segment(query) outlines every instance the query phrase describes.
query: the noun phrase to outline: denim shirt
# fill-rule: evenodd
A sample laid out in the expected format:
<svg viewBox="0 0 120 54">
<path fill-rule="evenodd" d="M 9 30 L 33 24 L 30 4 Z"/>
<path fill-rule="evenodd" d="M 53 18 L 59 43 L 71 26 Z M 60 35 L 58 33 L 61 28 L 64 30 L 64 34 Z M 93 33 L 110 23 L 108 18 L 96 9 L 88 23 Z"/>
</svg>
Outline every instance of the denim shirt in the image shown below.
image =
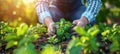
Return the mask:
<svg viewBox="0 0 120 54">
<path fill-rule="evenodd" d="M 49 7 L 51 4 L 56 6 L 61 9 L 63 8 L 66 9 L 72 8 L 71 9 L 75 7 L 76 3 L 78 7 L 78 5 L 79 3 L 79 6 L 83 6 L 84 5 L 84 1 L 83 3 L 84 0 L 38 0 L 36 4 L 36 8 L 37 14 L 39 17 L 40 19 L 39 20 L 42 24 L 44 22 L 44 18 L 48 16 L 50 16 L 52 19 L 50 12 L 49 11 Z M 97 15 L 99 11 L 102 4 L 101 0 L 87 0 L 86 3 L 87 1 L 87 6 L 85 7 L 87 7 L 85 11 L 82 15 L 83 16 L 85 16 L 88 20 L 89 23 L 93 21 L 93 20 Z"/>
</svg>

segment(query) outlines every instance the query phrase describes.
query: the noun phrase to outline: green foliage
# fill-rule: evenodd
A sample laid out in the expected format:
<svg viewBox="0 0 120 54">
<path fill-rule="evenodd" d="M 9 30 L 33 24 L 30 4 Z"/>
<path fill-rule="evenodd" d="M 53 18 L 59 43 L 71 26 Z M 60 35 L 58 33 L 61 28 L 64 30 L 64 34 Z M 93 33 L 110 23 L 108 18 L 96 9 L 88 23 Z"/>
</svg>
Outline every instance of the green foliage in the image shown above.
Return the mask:
<svg viewBox="0 0 120 54">
<path fill-rule="evenodd" d="M 41 54 L 61 54 L 61 50 L 58 48 L 52 45 L 46 45 L 40 53 Z"/>
<path fill-rule="evenodd" d="M 83 53 L 87 54 L 96 53 L 94 54 L 98 53 L 99 48 L 101 45 L 101 44 L 97 39 L 99 38 L 95 38 L 98 36 L 99 33 L 101 37 L 101 40 L 99 40 L 105 43 L 105 44 L 109 44 L 108 49 L 110 49 L 110 52 L 114 52 L 119 54 L 120 52 L 120 25 L 115 24 L 111 25 L 109 25 L 100 23 L 97 25 L 95 25 L 91 27 L 87 26 L 84 28 L 77 26 L 76 25 L 73 29 L 81 36 L 74 36 L 73 35 L 72 40 L 69 39 L 70 41 L 68 45 L 67 44 L 66 54 L 74 54 L 74 53 L 78 54 Z M 40 24 L 35 25 L 37 26 L 31 26 L 33 25 L 28 26 L 28 25 L 24 23 L 19 26 L 14 28 L 15 27 L 10 27 L 7 23 L 1 22 L 0 23 L 0 28 L 1 32 L 0 37 L 0 45 L 1 47 L 3 43 L 7 43 L 6 48 L 7 49 L 11 48 L 12 47 L 16 46 L 17 47 L 13 50 L 14 52 L 14 54 L 22 54 L 20 53 L 28 54 L 38 54 L 38 53 L 35 48 L 35 45 L 32 43 L 36 40 L 38 40 L 38 38 L 41 38 L 37 35 L 43 35 L 45 34 L 46 36 L 47 31 L 45 26 Z M 40 51 L 40 54 L 61 54 L 62 52 L 62 51 L 61 47 L 57 46 L 54 45 L 56 45 L 55 43 L 59 43 L 58 42 L 66 40 L 68 38 L 71 38 L 71 34 L 69 32 L 71 28 L 71 23 L 67 21 L 66 21 L 63 19 L 61 19 L 60 22 L 56 22 L 55 25 L 56 27 L 57 25 L 56 34 L 54 36 L 50 36 L 48 39 L 48 43 L 47 41 L 45 45 L 42 49 L 42 51 Z M 107 42 L 105 41 L 108 40 L 112 43 Z M 53 45 L 49 45 L 47 44 L 52 43 Z M 59 45 L 61 44 L 57 44 L 58 45 Z M 102 52 L 103 54 L 103 49 Z"/>
<path fill-rule="evenodd" d="M 91 53 L 93 51 L 97 51 L 99 45 L 98 42 L 97 43 L 95 36 L 96 38 L 96 36 L 99 32 L 99 30 L 96 25 L 90 28 L 86 31 L 81 27 L 78 26 L 74 27 L 74 29 L 77 33 L 81 35 L 81 36 L 78 43 L 83 49 L 81 50 L 87 51 L 84 53 Z M 77 40 L 77 39 L 76 38 L 76 40 Z"/>
<path fill-rule="evenodd" d="M 36 26 L 32 26 L 31 24 L 30 30 L 31 32 L 29 33 L 38 34 L 43 34 L 47 32 L 47 29 L 45 25 L 37 23 L 37 25 Z"/>
<path fill-rule="evenodd" d="M 5 39 L 8 43 L 7 46 L 9 47 L 6 47 L 7 49 L 15 45 L 15 44 L 12 43 L 17 42 L 18 42 L 18 45 L 16 46 L 21 46 L 25 44 L 29 44 L 27 43 L 32 42 L 35 40 L 34 34 L 29 34 L 30 31 L 27 29 L 29 29 L 27 24 L 21 24 L 20 26 L 16 28 L 16 32 L 8 33 L 5 38 Z"/>
<path fill-rule="evenodd" d="M 13 32 L 14 29 L 9 26 L 8 23 L 6 23 L 2 21 L 0 21 L 0 48 L 2 45 L 3 44 L 7 41 L 5 41 L 5 36 L 9 33 Z"/>
<path fill-rule="evenodd" d="M 74 30 L 79 34 L 84 35 L 86 34 L 86 32 L 82 27 L 78 26 L 77 26 L 75 28 L 74 26 Z"/>
<path fill-rule="evenodd" d="M 20 27 L 17 27 L 17 32 L 16 32 L 18 37 L 26 34 L 28 29 L 28 25 L 23 23 L 23 24 L 20 25 Z"/>
<path fill-rule="evenodd" d="M 55 24 L 59 26 L 57 29 L 56 33 L 58 37 L 58 39 L 62 39 L 60 41 L 64 40 L 65 38 L 69 38 L 70 36 L 69 32 L 71 25 L 72 24 L 68 21 L 64 21 L 66 20 L 62 18 L 59 23 L 58 21 L 57 23 Z"/>
<path fill-rule="evenodd" d="M 55 44 L 56 43 L 58 42 L 58 38 L 57 40 L 56 35 L 53 36 L 48 38 L 48 42 L 51 43 Z"/>
<path fill-rule="evenodd" d="M 31 43 L 39 38 L 38 33 L 32 32 L 31 33 L 31 28 L 29 28 L 27 24 L 22 24 L 18 27 L 17 27 L 15 31 L 17 32 L 8 33 L 5 38 L 5 40 L 8 42 L 7 47 L 8 45 L 7 49 L 15 45 L 16 44 L 13 44 L 11 43 L 18 42 L 17 46 L 20 47 L 24 45 L 26 45 L 30 43 Z"/>
<path fill-rule="evenodd" d="M 20 54 L 22 53 L 27 54 L 35 54 L 36 53 L 37 54 L 35 47 L 34 49 L 34 45 L 35 44 L 31 43 L 39 38 L 38 33 L 32 32 L 31 33 L 31 28 L 35 28 L 33 27 L 29 27 L 28 25 L 24 23 L 19 26 L 14 28 L 13 30 L 13 28 L 9 26 L 5 23 L 1 23 L 3 24 L 5 24 L 7 25 L 1 26 L 2 29 L 1 30 L 2 32 L 6 32 L 8 33 L 4 33 L 0 34 L 1 36 L 2 34 L 2 38 L 4 34 L 4 39 L 0 39 L 1 40 L 7 42 L 6 50 L 7 49 L 8 49 L 15 46 L 17 47 L 15 50 L 15 53 L 14 54 L 19 54 L 18 53 Z M 3 27 L 5 26 L 6 26 L 4 30 Z M 38 26 L 39 27 L 39 26 L 38 24 L 37 26 L 34 27 L 37 27 Z M 43 30 L 45 31 L 44 28 Z M 1 42 L 0 44 L 2 44 Z M 16 52 L 19 52 L 17 53 Z"/>
<path fill-rule="evenodd" d="M 0 43 L 0 48 L 2 45 L 2 43 Z"/>
<path fill-rule="evenodd" d="M 7 49 L 13 46 L 18 44 L 18 42 L 16 41 L 9 41 L 7 44 L 6 49 Z"/>
<path fill-rule="evenodd" d="M 73 37 L 71 41 L 69 42 L 66 52 L 68 54 L 72 54 L 77 53 L 75 54 L 80 54 L 82 50 L 82 45 L 79 44 L 80 41 L 79 38 Z"/>
<path fill-rule="evenodd" d="M 38 54 L 38 53 L 34 47 L 35 47 L 33 44 L 29 43 L 28 45 L 20 47 L 14 50 L 14 54 L 24 54 L 22 53 L 27 54 Z"/>
<path fill-rule="evenodd" d="M 119 18 L 120 16 L 120 10 L 119 12 L 120 8 L 120 3 L 119 5 L 120 1 L 120 0 L 115 0 L 117 1 L 111 0 L 101 0 L 102 2 L 102 8 L 101 8 L 99 13 L 98 14 L 96 18 L 97 18 L 97 23 L 104 22 L 108 21 L 107 20 L 107 18 L 116 19 L 114 18 Z"/>
<path fill-rule="evenodd" d="M 55 35 L 52 37 L 48 38 L 48 41 L 51 42 L 55 43 L 60 42 L 68 38 L 70 38 L 70 36 L 71 36 L 69 32 L 72 24 L 68 21 L 64 21 L 66 20 L 62 18 L 60 21 L 55 23 L 56 28 L 57 27 L 56 31 L 56 35 Z"/>
<path fill-rule="evenodd" d="M 85 29 L 83 29 L 83 28 L 78 26 L 74 27 L 74 28 L 77 33 L 81 35 L 79 43 L 80 47 L 81 45 L 84 51 L 84 53 L 90 53 L 94 51 L 94 53 L 96 53 L 98 49 L 98 48 L 100 45 L 100 44 L 96 39 L 97 34 L 99 34 L 100 32 L 102 40 L 100 41 L 106 42 L 106 40 L 108 40 L 112 42 L 112 45 L 111 43 L 109 49 L 113 52 L 115 52 L 120 53 L 119 50 L 120 52 L 120 26 L 116 24 L 113 24 L 113 26 L 105 24 L 101 24 L 101 23 L 97 25 L 92 26 L 94 27 L 89 27 L 89 28 L 85 27 Z M 86 30 L 85 31 L 86 28 L 88 29 Z M 110 42 L 106 43 L 109 44 L 109 43 Z"/>
<path fill-rule="evenodd" d="M 110 31 L 106 34 L 106 38 L 107 36 L 109 40 L 112 41 L 112 44 L 110 48 L 111 48 L 111 51 L 118 51 L 120 54 L 120 26 L 119 26 L 116 24 L 114 24 L 110 30 L 109 28 Z"/>
</svg>

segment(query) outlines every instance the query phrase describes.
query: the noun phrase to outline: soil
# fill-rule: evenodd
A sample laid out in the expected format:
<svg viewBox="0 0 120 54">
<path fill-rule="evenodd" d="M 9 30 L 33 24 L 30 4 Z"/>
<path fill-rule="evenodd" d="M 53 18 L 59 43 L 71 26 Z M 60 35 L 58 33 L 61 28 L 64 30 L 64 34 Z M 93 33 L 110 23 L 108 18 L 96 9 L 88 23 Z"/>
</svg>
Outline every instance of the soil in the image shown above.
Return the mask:
<svg viewBox="0 0 120 54">
<path fill-rule="evenodd" d="M 110 53 L 109 47 L 111 43 L 112 45 L 112 42 L 108 40 L 105 40 L 103 43 L 101 36 L 101 34 L 98 34 L 96 38 L 97 38 L 97 40 L 100 44 L 100 46 L 98 50 L 98 54 L 102 54 L 101 50 L 105 52 L 105 54 L 115 54 L 117 53 L 111 52 Z M 47 38 L 50 36 L 46 35 L 39 35 L 42 37 L 32 43 L 36 44 L 35 45 L 35 49 L 36 47 L 37 51 L 41 51 L 43 49 L 39 47 L 41 46 L 40 45 L 46 46 L 45 45 L 47 42 Z M 6 44 L 3 44 L 1 48 L 0 49 L 0 54 L 13 54 L 13 50 L 16 48 L 14 47 L 8 49 L 5 49 Z M 62 49 L 62 53 L 64 53 L 65 54 L 66 48 L 70 40 L 71 39 L 67 39 L 62 42 L 56 43 L 60 45 L 61 45 Z M 91 54 L 95 54 L 93 51 Z M 83 52 L 82 54 L 84 54 Z M 56 44 L 55 43 L 55 45 L 56 45 Z"/>
</svg>

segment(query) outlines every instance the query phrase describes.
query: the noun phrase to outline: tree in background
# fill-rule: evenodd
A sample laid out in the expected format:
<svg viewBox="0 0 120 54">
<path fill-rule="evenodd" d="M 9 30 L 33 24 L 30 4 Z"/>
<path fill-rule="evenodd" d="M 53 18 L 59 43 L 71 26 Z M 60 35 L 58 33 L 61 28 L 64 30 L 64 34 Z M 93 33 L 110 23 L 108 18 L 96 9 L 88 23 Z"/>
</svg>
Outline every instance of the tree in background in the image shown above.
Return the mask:
<svg viewBox="0 0 120 54">
<path fill-rule="evenodd" d="M 108 18 L 110 18 L 114 20 L 115 19 L 116 19 L 120 21 L 119 17 L 120 19 L 120 3 L 119 5 L 120 1 L 120 0 L 102 0 L 102 2 L 103 4 L 101 9 L 97 17 L 97 22 L 106 22 Z"/>
</svg>

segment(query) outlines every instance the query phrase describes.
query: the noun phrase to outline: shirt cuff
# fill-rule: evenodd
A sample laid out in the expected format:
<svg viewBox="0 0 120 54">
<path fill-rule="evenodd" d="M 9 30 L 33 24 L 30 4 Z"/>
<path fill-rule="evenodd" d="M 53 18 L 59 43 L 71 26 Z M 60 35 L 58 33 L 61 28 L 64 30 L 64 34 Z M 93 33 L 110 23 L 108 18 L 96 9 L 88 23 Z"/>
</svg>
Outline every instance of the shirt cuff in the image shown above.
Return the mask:
<svg viewBox="0 0 120 54">
<path fill-rule="evenodd" d="M 51 16 L 50 13 L 47 11 L 45 11 L 39 14 L 39 22 L 44 23 L 44 18 L 48 16 L 52 17 Z"/>
<path fill-rule="evenodd" d="M 84 12 L 81 17 L 85 16 L 88 20 L 89 23 L 93 22 L 95 19 L 94 15 L 92 13 L 88 12 Z"/>
</svg>

